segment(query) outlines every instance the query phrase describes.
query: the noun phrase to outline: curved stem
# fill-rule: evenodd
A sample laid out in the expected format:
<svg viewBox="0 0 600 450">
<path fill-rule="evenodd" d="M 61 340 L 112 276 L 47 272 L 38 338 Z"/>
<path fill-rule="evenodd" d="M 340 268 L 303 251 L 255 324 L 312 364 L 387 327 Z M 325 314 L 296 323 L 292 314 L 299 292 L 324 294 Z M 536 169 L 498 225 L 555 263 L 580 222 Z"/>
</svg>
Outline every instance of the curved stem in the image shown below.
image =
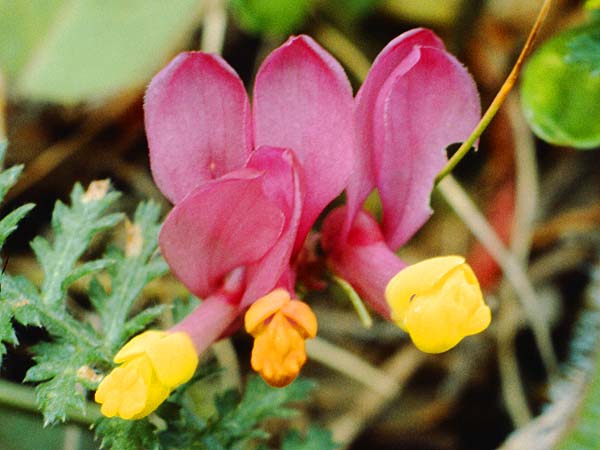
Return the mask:
<svg viewBox="0 0 600 450">
<path fill-rule="evenodd" d="M 0 404 L 19 409 L 30 413 L 40 414 L 36 400 L 36 396 L 33 388 L 21 385 L 0 379 Z M 102 416 L 99 408 L 97 404 L 88 403 L 86 406 L 86 414 L 73 410 L 68 412 L 68 421 L 70 421 L 84 425 L 92 425 Z"/>
<path fill-rule="evenodd" d="M 552 0 L 545 0 L 542 6 L 525 44 L 516 62 L 504 83 L 468 139 L 464 141 L 456 152 L 437 176 L 435 180 L 436 185 L 446 176 L 450 173 L 469 151 L 488 126 L 512 89 L 523 65 L 525 59 L 531 50 L 534 42 L 549 11 L 551 6 Z"/>
</svg>

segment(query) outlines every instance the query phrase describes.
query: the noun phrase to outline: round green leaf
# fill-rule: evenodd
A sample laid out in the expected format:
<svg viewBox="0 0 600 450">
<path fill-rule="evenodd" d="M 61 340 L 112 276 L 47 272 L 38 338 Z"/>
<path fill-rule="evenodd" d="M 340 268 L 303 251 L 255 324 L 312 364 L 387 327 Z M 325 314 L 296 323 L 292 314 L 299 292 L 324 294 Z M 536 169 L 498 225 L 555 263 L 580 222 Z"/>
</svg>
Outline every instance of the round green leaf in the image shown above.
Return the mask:
<svg viewBox="0 0 600 450">
<path fill-rule="evenodd" d="M 524 71 L 521 88 L 522 102 L 525 116 L 534 132 L 541 138 L 553 144 L 569 146 L 581 149 L 589 149 L 600 146 L 600 25 L 595 23 L 589 26 L 570 30 L 558 35 L 543 45 L 531 58 Z"/>
</svg>

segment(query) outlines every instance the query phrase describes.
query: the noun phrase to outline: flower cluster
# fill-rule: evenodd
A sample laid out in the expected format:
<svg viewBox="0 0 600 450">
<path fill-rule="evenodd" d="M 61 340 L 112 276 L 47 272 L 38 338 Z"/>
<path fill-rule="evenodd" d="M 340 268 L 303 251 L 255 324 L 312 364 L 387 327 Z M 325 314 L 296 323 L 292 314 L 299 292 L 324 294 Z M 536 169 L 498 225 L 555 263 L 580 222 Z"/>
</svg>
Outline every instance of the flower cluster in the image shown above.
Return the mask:
<svg viewBox="0 0 600 450">
<path fill-rule="evenodd" d="M 331 211 L 323 222 L 321 243 L 331 270 L 348 281 L 375 310 L 405 329 L 418 347 L 427 352 L 442 352 L 457 344 L 464 336 L 484 330 L 491 318 L 471 270 L 460 257 L 435 258 L 407 268 L 394 252 L 420 228 L 430 215 L 429 200 L 435 176 L 446 162 L 446 145 L 466 139 L 480 117 L 478 90 L 465 68 L 446 52 L 442 43 L 430 30 L 416 29 L 397 37 L 380 53 L 356 97 L 340 64 L 308 36 L 293 37 L 270 54 L 257 72 L 251 105 L 241 80 L 230 66 L 218 56 L 193 51 L 179 55 L 152 80 L 145 98 L 145 120 L 153 176 L 159 188 L 174 205 L 162 228 L 159 239 L 161 251 L 175 275 L 204 302 L 163 338 L 184 334 L 199 355 L 216 340 L 236 330 L 244 313 L 246 330 L 255 338 L 251 364 L 271 386 L 284 386 L 293 380 L 306 360 L 304 340 L 316 336 L 317 322 L 309 306 L 295 298 L 294 289 L 305 239 L 324 207 L 345 190 L 348 198 L 346 206 Z M 160 364 L 169 362 L 155 356 L 154 340 L 141 335 L 122 348 L 114 362 L 123 364 L 106 377 L 95 396 L 105 414 L 137 419 L 151 412 L 175 386 L 173 381 L 186 382 L 196 365 L 187 353 L 179 378 L 164 377 Z M 383 219 L 381 224 L 361 208 L 368 194 L 376 187 L 382 199 Z M 140 407 L 119 406 L 113 396 L 128 398 L 127 389 Z M 138 338 L 145 343 L 143 350 L 128 350 Z M 174 355 L 181 352 L 176 345 L 170 348 Z"/>
</svg>

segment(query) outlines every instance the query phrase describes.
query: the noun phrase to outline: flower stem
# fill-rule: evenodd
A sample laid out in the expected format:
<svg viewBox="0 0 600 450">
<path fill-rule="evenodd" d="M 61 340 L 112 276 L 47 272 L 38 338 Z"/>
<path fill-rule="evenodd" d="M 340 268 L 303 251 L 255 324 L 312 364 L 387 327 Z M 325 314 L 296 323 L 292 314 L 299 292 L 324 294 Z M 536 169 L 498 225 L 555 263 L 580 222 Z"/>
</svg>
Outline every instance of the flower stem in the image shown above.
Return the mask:
<svg viewBox="0 0 600 450">
<path fill-rule="evenodd" d="M 362 324 L 366 329 L 371 328 L 373 322 L 371 317 L 363 302 L 357 293 L 351 285 L 345 280 L 334 275 L 333 278 L 344 291 L 348 297 L 354 308 Z"/>
<path fill-rule="evenodd" d="M 435 180 L 436 185 L 447 175 L 448 175 L 470 150 L 478 139 L 488 126 L 514 86 L 517 78 L 524 63 L 525 59 L 531 50 L 534 42 L 549 11 L 551 6 L 552 0 L 545 0 L 540 10 L 524 46 L 514 66 L 497 94 L 468 139 L 464 141 L 456 152 L 437 176 Z"/>
<path fill-rule="evenodd" d="M 33 388 L 21 385 L 0 379 L 0 404 L 36 414 L 39 414 L 38 406 L 36 402 L 36 396 Z M 86 406 L 86 414 L 73 410 L 69 411 L 67 420 L 84 425 L 92 425 L 102 416 L 97 405 L 89 403 Z"/>
</svg>

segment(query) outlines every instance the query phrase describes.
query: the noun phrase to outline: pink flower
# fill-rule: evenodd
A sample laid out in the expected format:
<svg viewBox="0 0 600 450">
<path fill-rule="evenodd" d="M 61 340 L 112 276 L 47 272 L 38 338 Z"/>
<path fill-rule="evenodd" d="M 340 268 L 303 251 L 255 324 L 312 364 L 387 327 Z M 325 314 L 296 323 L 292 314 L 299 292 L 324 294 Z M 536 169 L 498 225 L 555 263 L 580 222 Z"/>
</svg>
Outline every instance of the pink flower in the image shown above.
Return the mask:
<svg viewBox="0 0 600 450">
<path fill-rule="evenodd" d="M 338 62 L 307 36 L 292 37 L 266 59 L 257 74 L 251 107 L 242 82 L 232 68 L 218 56 L 195 52 L 180 54 L 153 79 L 146 94 L 145 118 L 153 177 L 160 189 L 175 204 L 161 231 L 159 240 L 162 253 L 176 276 L 195 294 L 204 299 L 203 303 L 175 329 L 189 333 L 199 353 L 223 334 L 249 305 L 277 287 L 283 287 L 294 293 L 295 274 L 291 267 L 312 225 L 325 206 L 346 187 L 353 166 L 352 123 L 352 90 L 345 74 Z"/>
<path fill-rule="evenodd" d="M 438 258 L 403 275 L 402 281 L 423 287 L 413 290 L 406 299 L 389 298 L 395 292 L 407 293 L 399 289 L 389 290 L 390 282 L 407 266 L 395 253 L 427 220 L 432 213 L 429 202 L 435 178 L 447 161 L 445 149 L 451 143 L 465 141 L 480 118 L 480 105 L 476 86 L 466 69 L 446 51 L 440 39 L 429 30 L 415 29 L 401 35 L 388 44 L 376 59 L 355 100 L 354 122 L 355 134 L 355 166 L 347 190 L 347 205 L 331 212 L 325 220 L 322 231 L 322 240 L 331 268 L 341 277 L 347 280 L 374 309 L 386 318 L 394 320 L 428 351 L 444 351 L 468 334 L 480 331 L 489 316 L 489 310 L 483 303 L 477 283 L 461 257 Z M 378 191 L 382 201 L 383 219 L 381 224 L 361 208 L 365 199 L 375 187 Z M 428 300 L 426 304 L 417 299 L 410 316 L 415 329 L 407 329 L 406 311 L 416 295 Z M 429 324 L 444 328 L 444 335 L 434 335 Z M 466 291 L 470 300 L 467 307 L 459 302 Z M 452 292 L 453 298 L 440 299 L 440 292 Z M 456 325 L 444 322 L 445 318 L 458 321 Z M 401 313 L 392 309 L 400 304 Z M 452 285 L 443 285 L 449 279 Z"/>
</svg>

